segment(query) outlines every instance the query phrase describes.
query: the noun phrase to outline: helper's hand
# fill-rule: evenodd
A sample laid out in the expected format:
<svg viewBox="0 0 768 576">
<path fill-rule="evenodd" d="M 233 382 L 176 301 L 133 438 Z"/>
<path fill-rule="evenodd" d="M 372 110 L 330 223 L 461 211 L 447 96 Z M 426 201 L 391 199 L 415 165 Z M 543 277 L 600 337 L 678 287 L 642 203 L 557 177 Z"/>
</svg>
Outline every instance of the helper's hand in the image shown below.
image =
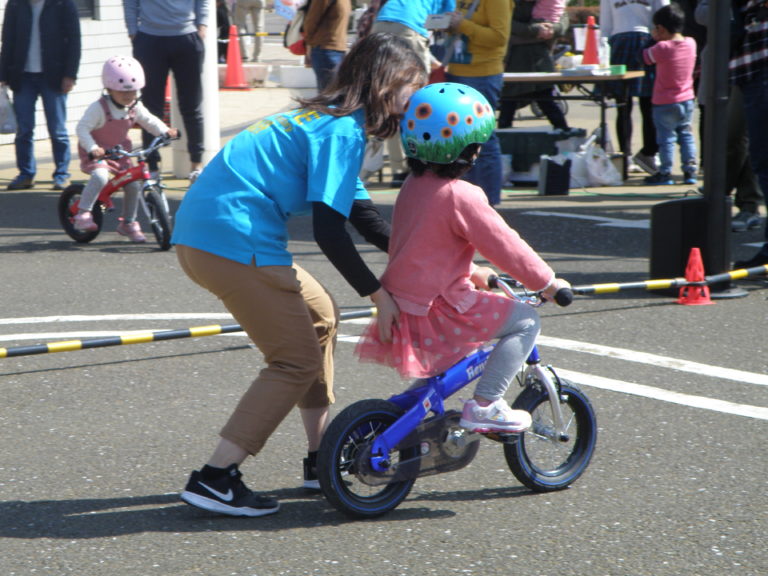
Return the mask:
<svg viewBox="0 0 768 576">
<path fill-rule="evenodd" d="M 490 267 L 481 267 L 477 266 L 473 271 L 470 277 L 471 281 L 478 289 L 485 290 L 489 290 L 491 289 L 488 283 L 488 279 L 492 276 L 496 276 L 496 272 Z"/>
<path fill-rule="evenodd" d="M 377 308 L 377 319 L 379 331 L 379 336 L 383 343 L 392 341 L 392 327 L 398 323 L 399 311 L 399 307 L 389 293 L 382 287 L 369 296 Z"/>
</svg>

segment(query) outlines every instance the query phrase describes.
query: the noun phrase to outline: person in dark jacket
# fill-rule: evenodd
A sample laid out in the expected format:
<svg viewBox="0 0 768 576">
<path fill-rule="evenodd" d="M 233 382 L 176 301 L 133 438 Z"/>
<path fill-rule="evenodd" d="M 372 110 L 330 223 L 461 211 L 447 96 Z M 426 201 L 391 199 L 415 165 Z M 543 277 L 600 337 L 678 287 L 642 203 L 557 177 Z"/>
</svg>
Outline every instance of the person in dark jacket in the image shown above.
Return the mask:
<svg viewBox="0 0 768 576">
<path fill-rule="evenodd" d="M 0 85 L 9 85 L 13 93 L 18 126 L 15 139 L 16 162 L 20 174 L 6 187 L 10 190 L 28 189 L 33 186 L 37 168 L 34 153 L 35 110 L 38 97 L 42 99 L 54 157 L 53 190 L 60 190 L 66 187 L 69 179 L 70 145 L 66 122 L 67 95 L 75 86 L 81 54 L 81 34 L 77 8 L 72 0 L 7 0 L 2 29 L 2 45 L 0 49 Z"/>
</svg>

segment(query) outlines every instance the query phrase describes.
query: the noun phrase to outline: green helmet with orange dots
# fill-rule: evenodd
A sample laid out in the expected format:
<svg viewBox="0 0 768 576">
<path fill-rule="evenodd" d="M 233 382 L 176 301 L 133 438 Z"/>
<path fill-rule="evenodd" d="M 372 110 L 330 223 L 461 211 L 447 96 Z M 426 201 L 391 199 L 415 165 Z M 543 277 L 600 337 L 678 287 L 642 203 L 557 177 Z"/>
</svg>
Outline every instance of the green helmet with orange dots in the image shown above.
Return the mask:
<svg viewBox="0 0 768 576">
<path fill-rule="evenodd" d="M 436 83 L 427 85 L 413 94 L 407 106 L 401 125 L 401 139 L 405 153 L 408 157 L 417 159 L 427 163 L 448 164 L 453 163 L 468 145 L 485 143 L 492 135 L 496 125 L 494 111 L 485 97 L 476 89 L 460 83 Z"/>
</svg>

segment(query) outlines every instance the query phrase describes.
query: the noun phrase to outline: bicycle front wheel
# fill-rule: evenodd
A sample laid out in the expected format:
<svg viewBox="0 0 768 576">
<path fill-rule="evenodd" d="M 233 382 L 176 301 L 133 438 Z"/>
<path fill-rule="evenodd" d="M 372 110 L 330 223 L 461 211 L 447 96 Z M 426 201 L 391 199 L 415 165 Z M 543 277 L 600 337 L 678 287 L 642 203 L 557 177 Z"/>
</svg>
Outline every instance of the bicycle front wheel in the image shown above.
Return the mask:
<svg viewBox="0 0 768 576">
<path fill-rule="evenodd" d="M 369 518 L 381 515 L 395 508 L 406 498 L 412 487 L 415 479 L 384 481 L 380 483 L 376 472 L 369 468 L 369 449 L 373 441 L 399 418 L 403 412 L 396 404 L 383 400 L 363 400 L 350 405 L 333 420 L 325 433 L 318 453 L 317 472 L 320 485 L 325 497 L 336 509 L 353 518 Z M 390 469 L 396 470 L 399 462 L 418 457 L 416 447 L 404 450 L 396 450 L 388 455 L 391 464 Z"/>
<path fill-rule="evenodd" d="M 172 228 L 170 215 L 167 201 L 165 196 L 159 188 L 155 186 L 148 186 L 144 192 L 144 200 L 146 205 L 151 228 L 158 244 L 161 250 L 165 251 L 171 248 L 171 240 Z"/>
<path fill-rule="evenodd" d="M 72 184 L 62 191 L 58 201 L 57 212 L 60 223 L 66 234 L 78 243 L 88 243 L 97 237 L 101 229 L 103 220 L 103 213 L 101 204 L 97 201 L 94 205 L 91 211 L 94 223 L 99 227 L 93 231 L 83 231 L 74 227 L 74 217 L 78 212 L 84 186 L 83 184 Z"/>
<path fill-rule="evenodd" d="M 532 427 L 513 442 L 504 445 L 505 458 L 510 469 L 519 481 L 535 492 L 549 492 L 567 488 L 581 476 L 587 467 L 594 451 L 597 438 L 597 425 L 595 413 L 587 396 L 575 385 L 565 380 L 561 380 L 559 403 L 566 426 L 566 438 L 558 437 L 548 395 L 541 386 L 528 386 L 513 403 L 512 408 L 528 411 L 532 416 Z"/>
</svg>

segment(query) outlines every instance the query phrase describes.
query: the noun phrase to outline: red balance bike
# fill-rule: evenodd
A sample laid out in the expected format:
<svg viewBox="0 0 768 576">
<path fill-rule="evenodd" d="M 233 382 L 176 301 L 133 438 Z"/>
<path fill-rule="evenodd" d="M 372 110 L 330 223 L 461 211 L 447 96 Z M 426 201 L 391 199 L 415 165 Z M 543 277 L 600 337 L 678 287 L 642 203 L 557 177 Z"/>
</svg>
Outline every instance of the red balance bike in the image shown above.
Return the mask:
<svg viewBox="0 0 768 576">
<path fill-rule="evenodd" d="M 155 138 L 147 148 L 128 152 L 119 146 L 107 150 L 104 158 L 108 160 L 119 160 L 123 158 L 136 158 L 137 164 L 127 169 L 118 171 L 107 183 L 101 191 L 92 209 L 93 220 L 99 228 L 93 231 L 82 231 L 75 228 L 73 219 L 77 213 L 84 185 L 79 183 L 68 186 L 61 194 L 58 204 L 58 214 L 60 222 L 66 233 L 78 243 L 88 243 L 98 236 L 102 228 L 104 211 L 111 211 L 115 208 L 111 196 L 119 191 L 127 184 L 137 181 L 143 182 L 139 203 L 161 250 L 168 250 L 171 245 L 172 221 L 167 200 L 160 181 L 151 178 L 146 160 L 151 153 L 168 144 L 174 139 L 164 135 Z"/>
</svg>

